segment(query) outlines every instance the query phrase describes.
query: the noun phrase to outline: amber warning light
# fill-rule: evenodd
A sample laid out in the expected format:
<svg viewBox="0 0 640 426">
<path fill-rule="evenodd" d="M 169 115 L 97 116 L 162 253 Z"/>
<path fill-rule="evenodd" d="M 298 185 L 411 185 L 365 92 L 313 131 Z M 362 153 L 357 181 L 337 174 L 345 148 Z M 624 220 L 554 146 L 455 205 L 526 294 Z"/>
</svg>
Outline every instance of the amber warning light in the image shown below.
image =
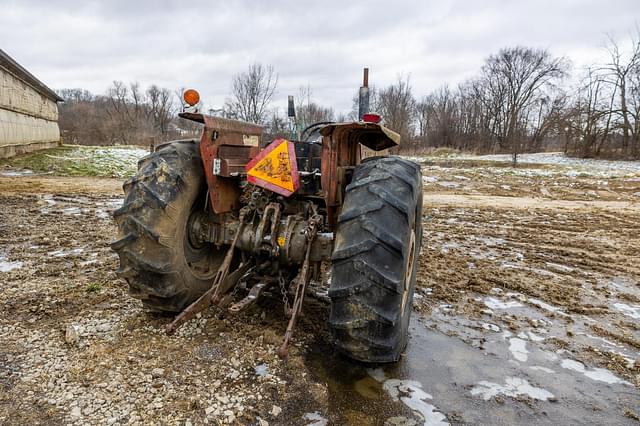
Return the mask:
<svg viewBox="0 0 640 426">
<path fill-rule="evenodd" d="M 200 96 L 198 92 L 196 90 L 192 89 L 188 89 L 184 91 L 183 95 L 183 99 L 186 104 L 190 106 L 193 106 L 197 104 L 200 100 Z"/>
</svg>

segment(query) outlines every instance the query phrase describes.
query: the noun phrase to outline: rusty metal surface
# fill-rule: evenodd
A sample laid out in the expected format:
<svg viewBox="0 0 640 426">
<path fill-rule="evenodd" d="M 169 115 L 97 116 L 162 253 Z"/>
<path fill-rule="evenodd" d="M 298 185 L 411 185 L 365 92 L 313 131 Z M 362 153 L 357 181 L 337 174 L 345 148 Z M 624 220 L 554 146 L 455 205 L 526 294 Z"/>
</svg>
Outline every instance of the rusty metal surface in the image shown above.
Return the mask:
<svg viewBox="0 0 640 426">
<path fill-rule="evenodd" d="M 261 126 L 253 123 L 249 123 L 241 121 L 206 115 L 199 113 L 193 113 L 186 112 L 178 114 L 180 117 L 205 124 L 206 128 L 217 130 L 219 132 L 228 132 L 249 135 L 261 136 L 263 132 L 264 128 Z"/>
<path fill-rule="evenodd" d="M 258 283 L 252 286 L 250 291 L 248 295 L 238 302 L 229 307 L 228 310 L 232 313 L 236 313 L 240 312 L 244 310 L 256 302 L 262 294 L 264 290 L 275 284 L 276 280 L 272 279 L 267 281 Z"/>
<path fill-rule="evenodd" d="M 319 132 L 324 136 L 329 136 L 335 140 L 342 140 L 346 139 L 354 143 L 359 143 L 375 151 L 391 148 L 400 144 L 400 135 L 397 133 L 377 123 L 355 122 L 350 122 L 346 123 L 338 123 L 325 126 Z"/>
<path fill-rule="evenodd" d="M 219 145 L 217 153 L 217 157 L 220 161 L 220 171 L 218 172 L 218 176 L 227 177 L 232 177 L 245 175 L 245 167 L 248 162 L 258 154 L 260 148 L 251 146 L 239 145 Z"/>
<path fill-rule="evenodd" d="M 242 225 L 245 223 L 244 220 L 248 212 L 244 207 L 240 213 L 239 221 L 240 225 L 233 241 L 228 249 L 224 259 L 217 272 L 210 289 L 201 296 L 176 317 L 171 323 L 166 326 L 166 333 L 170 335 L 174 334 L 177 329 L 183 324 L 193 318 L 197 313 L 202 311 L 212 305 L 220 303 L 222 297 L 226 291 L 228 286 L 228 280 L 226 286 L 224 285 L 234 256 L 235 248 L 239 236 L 242 232 Z M 225 291 L 221 291 L 223 286 Z M 235 285 L 232 282 L 231 286 Z"/>
<path fill-rule="evenodd" d="M 193 113 L 181 113 L 181 117 L 205 123 L 205 128 L 202 134 L 200 146 L 201 155 L 204 166 L 205 175 L 208 186 L 212 210 L 216 213 L 224 213 L 240 208 L 239 198 L 241 193 L 238 181 L 234 178 L 214 174 L 214 160 L 218 159 L 221 163 L 224 159 L 219 157 L 223 151 L 232 152 L 235 148 L 239 151 L 233 154 L 224 165 L 226 169 L 225 173 L 230 177 L 235 172 L 233 168 L 237 166 L 245 160 L 238 161 L 241 153 L 252 155 L 257 152 L 262 132 L 262 127 L 254 124 Z M 222 172 L 222 164 L 219 164 L 220 172 Z"/>
<path fill-rule="evenodd" d="M 310 268 L 310 256 L 312 244 L 316 237 L 319 227 L 322 222 L 322 216 L 315 214 L 310 218 L 306 234 L 307 240 L 307 244 L 304 261 L 294 281 L 296 284 L 296 291 L 294 300 L 291 311 L 291 316 L 281 345 L 277 352 L 279 357 L 285 359 L 288 355 L 288 345 L 293 335 L 293 331 L 298 317 L 302 310 L 305 292 L 309 282 L 310 276 L 309 272 Z"/>
<path fill-rule="evenodd" d="M 321 186 L 327 209 L 327 220 L 331 229 L 335 229 L 338 211 L 342 203 L 343 193 L 347 183 L 346 179 L 347 173 L 360 163 L 360 145 L 349 138 L 336 138 L 330 134 L 323 137 L 321 169 Z"/>
</svg>

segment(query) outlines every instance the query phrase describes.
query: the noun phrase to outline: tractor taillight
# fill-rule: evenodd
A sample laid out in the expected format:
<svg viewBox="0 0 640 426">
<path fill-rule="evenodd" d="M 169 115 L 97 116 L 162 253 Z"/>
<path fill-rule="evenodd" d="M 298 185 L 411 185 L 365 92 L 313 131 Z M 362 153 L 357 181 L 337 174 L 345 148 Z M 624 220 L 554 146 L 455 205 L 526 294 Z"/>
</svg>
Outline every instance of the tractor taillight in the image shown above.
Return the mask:
<svg viewBox="0 0 640 426">
<path fill-rule="evenodd" d="M 380 123 L 381 119 L 381 116 L 377 114 L 369 113 L 367 113 L 363 115 L 362 119 L 364 122 L 371 123 Z"/>
</svg>

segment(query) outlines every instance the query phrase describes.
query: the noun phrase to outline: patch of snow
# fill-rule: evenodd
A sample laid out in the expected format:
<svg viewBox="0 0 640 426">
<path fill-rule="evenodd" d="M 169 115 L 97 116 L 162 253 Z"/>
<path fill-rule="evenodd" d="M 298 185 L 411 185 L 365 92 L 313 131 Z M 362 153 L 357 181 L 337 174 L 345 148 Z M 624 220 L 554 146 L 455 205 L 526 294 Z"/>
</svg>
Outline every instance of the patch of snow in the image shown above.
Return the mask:
<svg viewBox="0 0 640 426">
<path fill-rule="evenodd" d="M 483 243 L 490 246 L 504 245 L 505 244 L 505 240 L 501 238 L 491 237 L 485 236 L 487 237 L 477 236 L 474 239 Z"/>
<path fill-rule="evenodd" d="M 618 310 L 624 314 L 635 319 L 640 319 L 640 306 L 636 305 L 629 305 L 622 303 L 614 303 L 613 306 Z"/>
<path fill-rule="evenodd" d="M 434 183 L 439 181 L 439 178 L 436 176 L 423 176 L 422 179 L 423 183 L 427 184 L 430 183 Z"/>
<path fill-rule="evenodd" d="M 540 366 L 530 366 L 529 368 L 533 370 L 540 371 L 550 374 L 555 374 L 555 371 L 546 367 Z"/>
<path fill-rule="evenodd" d="M 460 247 L 460 244 L 459 244 L 455 242 L 444 242 L 441 247 L 441 251 L 444 253 L 448 253 L 450 249 L 456 249 Z"/>
<path fill-rule="evenodd" d="M 527 396 L 534 399 L 546 401 L 550 398 L 554 398 L 554 395 L 550 392 L 544 389 L 532 386 L 526 379 L 515 377 L 507 377 L 504 385 L 486 381 L 481 381 L 471 389 L 471 395 L 481 395 L 484 400 L 486 401 L 497 395 L 503 395 L 513 397 L 521 395 Z"/>
<path fill-rule="evenodd" d="M 525 340 L 529 340 L 534 342 L 538 342 L 546 340 L 545 339 L 545 338 L 534 333 L 530 331 L 522 331 L 518 333 L 518 337 Z"/>
<path fill-rule="evenodd" d="M 111 214 L 108 212 L 102 209 L 96 209 L 96 211 L 95 212 L 97 217 L 101 219 L 109 219 L 111 218 Z"/>
<path fill-rule="evenodd" d="M 516 337 L 509 340 L 510 344 L 509 349 L 515 359 L 521 362 L 526 362 L 528 358 L 528 354 L 529 352 L 526 348 L 526 341 L 522 339 Z"/>
<path fill-rule="evenodd" d="M 48 204 L 46 205 L 52 206 L 57 204 L 57 202 L 53 199 L 53 195 L 49 194 L 46 194 L 42 196 L 42 199 Z"/>
<path fill-rule="evenodd" d="M 516 301 L 512 301 L 504 302 L 493 297 L 489 297 L 485 299 L 484 303 L 488 308 L 496 310 L 497 309 L 506 309 L 515 308 L 523 306 L 522 304 Z"/>
<path fill-rule="evenodd" d="M 80 216 L 82 213 L 80 208 L 75 206 L 73 207 L 69 207 L 65 208 L 62 210 L 63 214 L 68 215 Z"/>
<path fill-rule="evenodd" d="M 488 330 L 496 332 L 500 332 L 501 331 L 500 327 L 494 324 L 488 323 L 483 323 L 482 326 L 482 328 Z"/>
<path fill-rule="evenodd" d="M 393 379 L 386 380 L 386 374 L 382 368 L 371 368 L 366 370 L 369 376 L 375 380 L 382 383 L 383 388 L 395 401 L 399 400 L 408 407 L 419 414 L 423 417 L 425 426 L 440 426 L 449 424 L 446 420 L 446 416 L 438 411 L 436 407 L 426 402 L 434 397 L 422 390 L 422 384 L 416 381 Z"/>
<path fill-rule="evenodd" d="M 307 421 L 311 421 L 310 423 L 306 423 L 305 426 L 325 426 L 328 424 L 328 420 L 322 416 L 321 416 L 319 412 L 315 412 L 309 413 L 305 413 L 302 418 Z"/>
<path fill-rule="evenodd" d="M 547 268 L 553 272 L 561 273 L 566 274 L 572 273 L 575 269 L 568 266 L 550 262 L 546 262 L 546 264 Z"/>
<path fill-rule="evenodd" d="M 53 251 L 52 252 L 48 252 L 47 255 L 54 257 L 63 257 L 75 254 L 77 254 L 81 253 L 85 250 L 82 248 L 78 248 L 66 251 L 62 249 Z"/>
<path fill-rule="evenodd" d="M 581 174 L 602 177 L 623 177 L 632 174 L 640 173 L 640 161 L 617 161 L 590 159 L 585 159 L 569 157 L 560 152 L 555 152 L 551 153 L 544 153 L 522 154 L 518 156 L 519 163 L 540 164 L 547 164 L 559 166 L 563 166 L 565 170 L 563 172 L 566 176 L 573 177 Z M 461 156 L 460 158 L 507 162 L 512 161 L 511 155 L 505 154 L 503 155 L 467 156 Z M 551 172 L 547 170 L 538 170 L 541 172 Z"/>
<path fill-rule="evenodd" d="M 13 270 L 21 268 L 23 266 L 23 262 L 19 261 L 8 261 L 6 257 L 2 256 L 0 256 L 0 272 L 9 272 Z"/>
<path fill-rule="evenodd" d="M 546 303 L 538 299 L 533 298 L 529 298 L 526 300 L 530 303 L 550 312 L 552 312 L 562 316 L 568 317 L 569 315 L 564 312 L 557 307 L 554 306 Z"/>
<path fill-rule="evenodd" d="M 388 379 L 383 384 L 383 389 L 395 400 L 399 400 L 412 410 L 418 413 L 423 417 L 425 426 L 449 425 L 446 420 L 446 416 L 440 412 L 438 412 L 436 407 L 425 401 L 433 399 L 432 395 L 427 393 L 422 390 L 422 384 L 416 381 L 408 380 Z"/>
<path fill-rule="evenodd" d="M 620 345 L 614 343 L 604 338 L 586 333 L 585 336 L 591 339 L 596 340 L 602 341 L 604 344 L 615 347 L 620 347 Z"/>
<path fill-rule="evenodd" d="M 617 383 L 632 385 L 632 384 L 619 378 L 609 371 L 609 370 L 601 368 L 595 368 L 588 370 L 582 362 L 569 359 L 562 359 L 560 367 L 578 372 L 593 380 L 600 381 L 610 384 L 619 384 Z"/>
<path fill-rule="evenodd" d="M 14 170 L 4 171 L 0 172 L 0 176 L 11 177 L 15 177 L 31 175 L 33 174 L 33 171 L 28 169 L 24 169 L 22 170 Z"/>
<path fill-rule="evenodd" d="M 269 369 L 267 364 L 265 363 L 264 363 L 257 365 L 255 368 L 255 374 L 260 377 L 264 377 L 268 375 L 269 373 Z"/>
<path fill-rule="evenodd" d="M 457 188 L 461 185 L 460 184 L 455 182 L 449 181 L 440 181 L 436 183 L 438 184 L 437 185 L 447 188 Z"/>
</svg>

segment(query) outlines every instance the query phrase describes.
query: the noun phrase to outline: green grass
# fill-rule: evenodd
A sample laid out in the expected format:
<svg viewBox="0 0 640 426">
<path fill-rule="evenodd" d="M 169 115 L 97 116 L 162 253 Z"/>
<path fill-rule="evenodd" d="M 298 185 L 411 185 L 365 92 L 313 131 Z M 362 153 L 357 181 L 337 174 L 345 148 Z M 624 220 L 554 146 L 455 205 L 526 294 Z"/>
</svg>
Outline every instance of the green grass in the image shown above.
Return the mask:
<svg viewBox="0 0 640 426">
<path fill-rule="evenodd" d="M 64 145 L 60 147 L 18 156 L 8 159 L 0 160 L 0 169 L 12 169 L 22 170 L 27 169 L 37 173 L 42 173 L 63 176 L 126 177 L 132 176 L 137 171 L 137 160 L 148 152 L 140 147 L 101 147 Z"/>
<path fill-rule="evenodd" d="M 90 283 L 85 289 L 86 292 L 91 293 L 95 293 L 99 292 L 103 289 L 103 285 L 97 282 L 92 282 L 94 283 Z"/>
</svg>

